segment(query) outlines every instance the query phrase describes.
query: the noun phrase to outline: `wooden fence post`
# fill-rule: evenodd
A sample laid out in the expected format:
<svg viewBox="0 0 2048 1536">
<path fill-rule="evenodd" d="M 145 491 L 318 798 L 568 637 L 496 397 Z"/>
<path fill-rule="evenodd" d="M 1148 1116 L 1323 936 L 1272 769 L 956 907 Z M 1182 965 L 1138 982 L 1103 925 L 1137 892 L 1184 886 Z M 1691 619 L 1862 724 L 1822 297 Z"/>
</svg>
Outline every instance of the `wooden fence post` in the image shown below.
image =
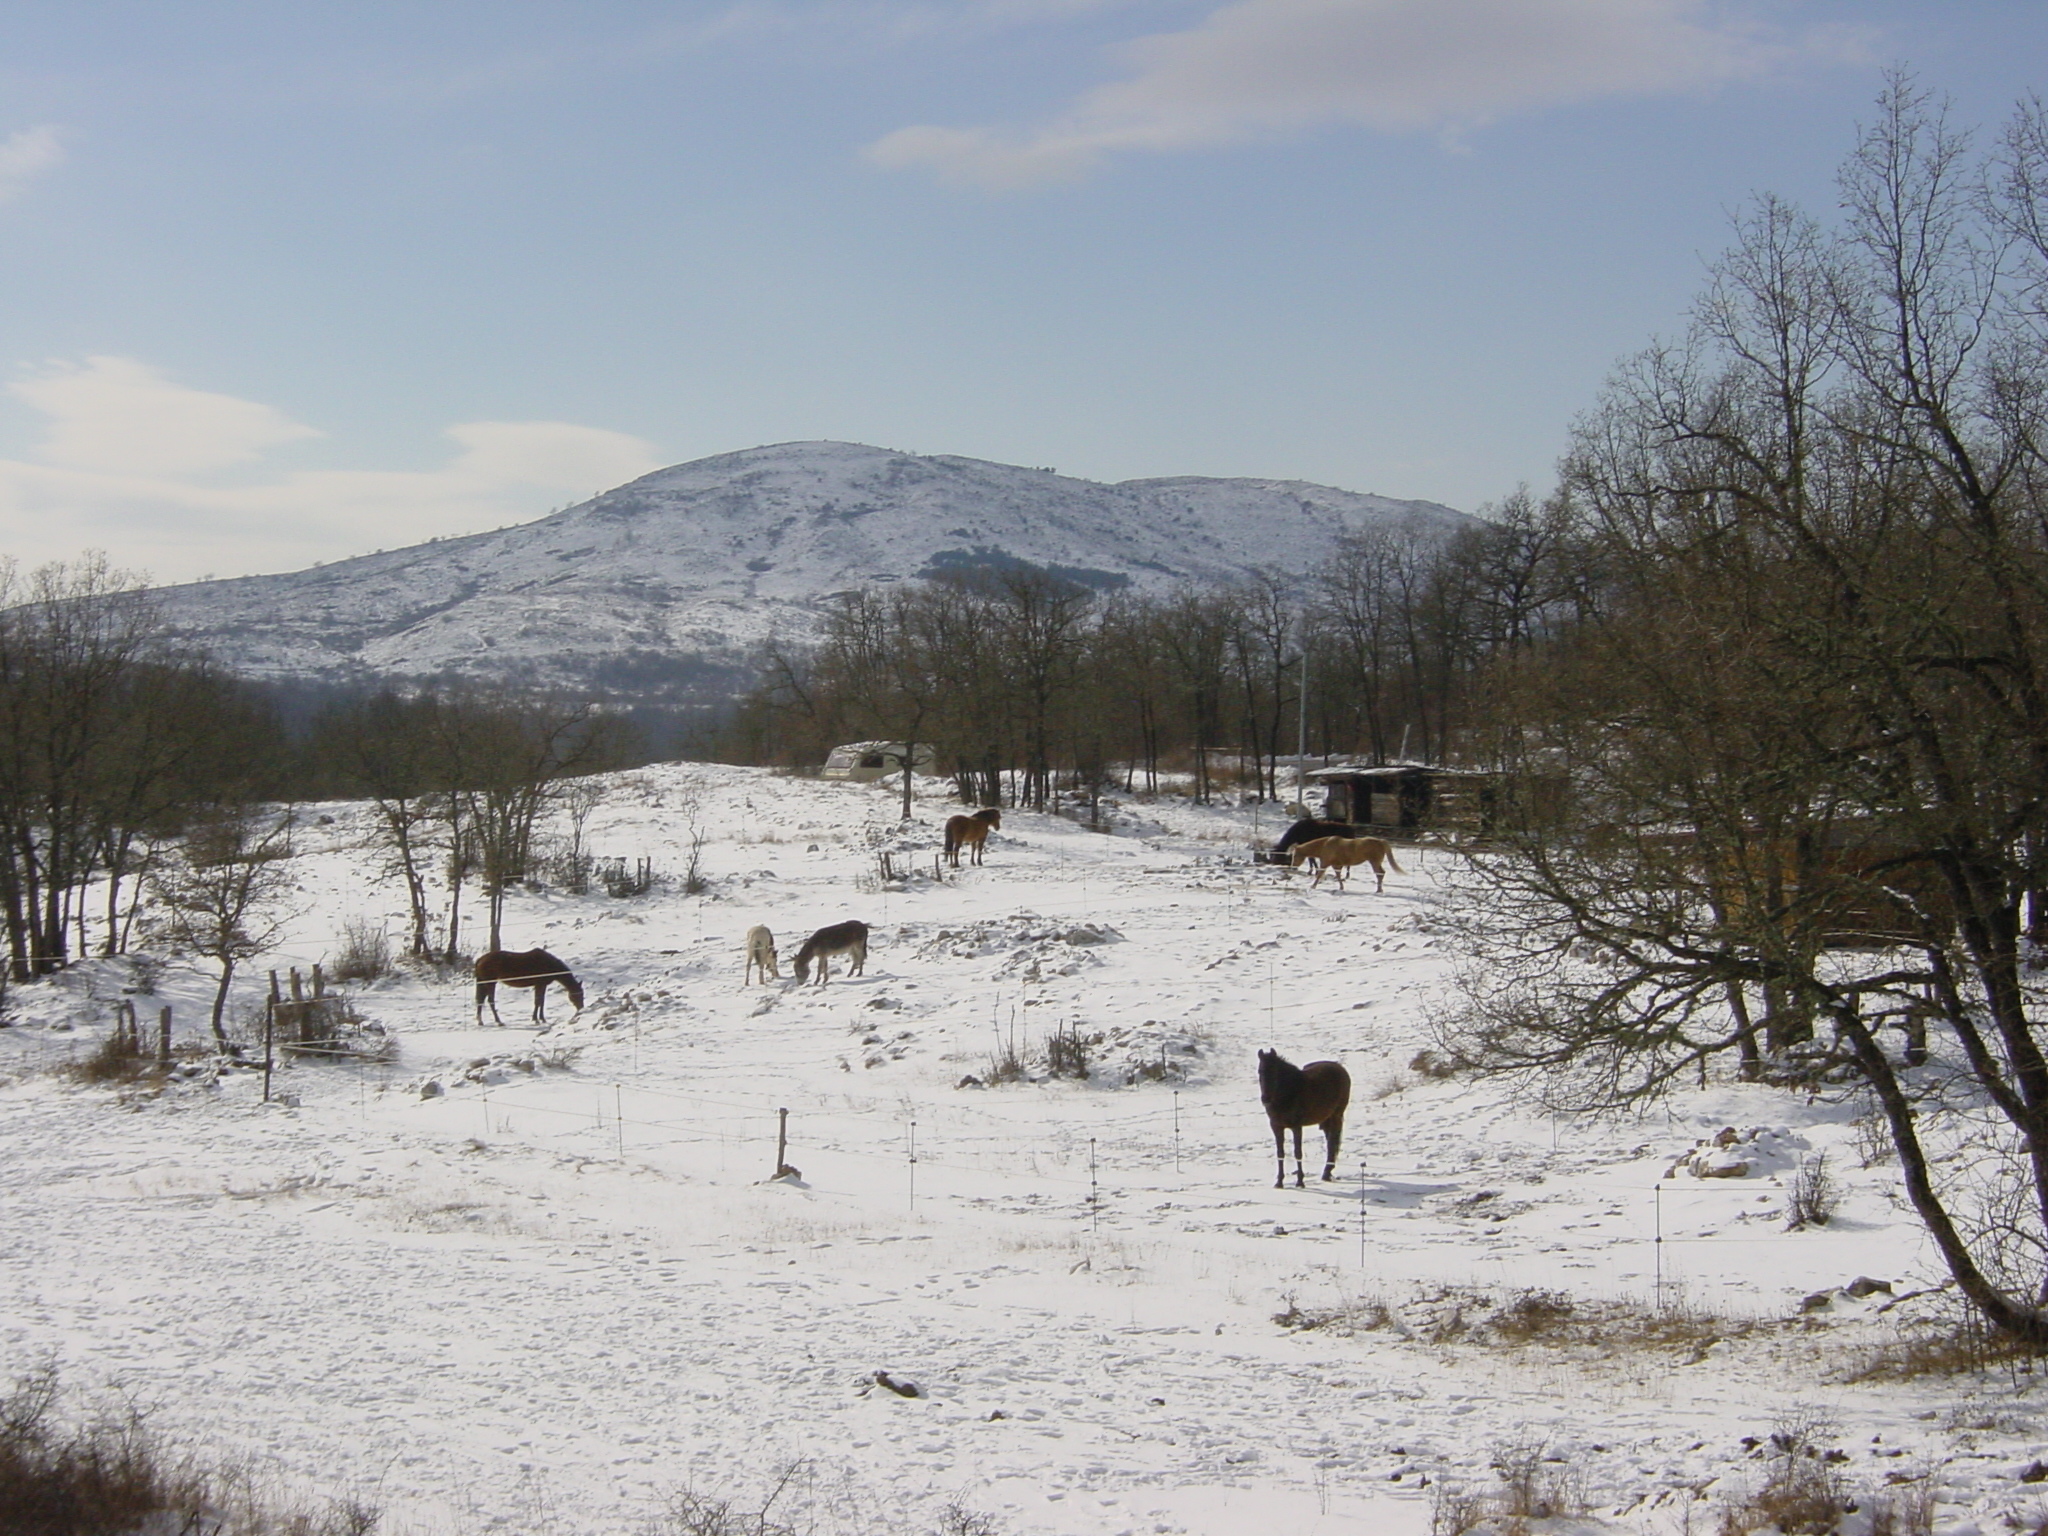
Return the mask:
<svg viewBox="0 0 2048 1536">
<path fill-rule="evenodd" d="M 172 1007 L 165 1006 L 160 1009 L 159 1027 L 158 1060 L 161 1065 L 168 1066 L 172 1058 Z"/>
</svg>

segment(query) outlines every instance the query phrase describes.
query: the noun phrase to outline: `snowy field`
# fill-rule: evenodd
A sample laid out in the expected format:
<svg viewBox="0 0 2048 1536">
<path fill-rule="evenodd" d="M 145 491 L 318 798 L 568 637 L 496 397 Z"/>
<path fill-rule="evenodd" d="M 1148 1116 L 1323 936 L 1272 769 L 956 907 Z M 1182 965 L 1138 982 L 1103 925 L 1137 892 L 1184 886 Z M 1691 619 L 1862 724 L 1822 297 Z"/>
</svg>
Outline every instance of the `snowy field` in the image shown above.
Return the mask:
<svg viewBox="0 0 2048 1536">
<path fill-rule="evenodd" d="M 54 1356 L 71 1388 L 143 1403 L 160 1427 L 221 1457 L 254 1457 L 294 1489 L 357 1495 L 386 1510 L 386 1531 L 638 1534 L 677 1487 L 756 1504 L 806 1532 L 940 1532 L 950 1503 L 1005 1533 L 1424 1533 L 1445 1494 L 1494 1488 L 1498 1465 L 1537 1462 L 1589 1513 L 1533 1530 L 1703 1533 L 1768 1468 L 1774 1431 L 1828 1450 L 1851 1493 L 1932 1478 L 1942 1533 L 2031 1529 L 2048 1505 L 2021 1476 L 2048 1448 L 2032 1378 L 2003 1373 L 1860 1384 L 1856 1368 L 1932 1298 L 1886 1310 L 1885 1293 L 1801 1315 L 1802 1298 L 1874 1276 L 1902 1296 L 1941 1278 L 1851 1103 L 1721 1083 L 1626 1122 L 1553 1121 L 1489 1086 L 1412 1070 L 1457 958 L 1435 936 L 1449 854 L 1414 849 L 1377 895 L 1368 874 L 1341 893 L 1247 860 L 1276 821 L 1169 800 L 1119 806 L 1113 836 L 1050 817 L 1007 813 L 982 866 L 932 879 L 946 787 L 936 780 L 903 830 L 888 791 L 686 764 L 624 774 L 589 826 L 594 850 L 679 875 L 700 826 L 705 895 L 513 894 L 506 942 L 562 955 L 589 989 L 580 1016 L 557 994 L 537 1036 L 522 993 L 500 1000 L 508 1027 L 476 1028 L 463 982 L 389 979 L 351 994 L 400 1044 L 390 1065 L 292 1064 L 266 1107 L 254 1072 L 147 1093 L 80 1086 L 50 1070 L 97 1042 L 131 973 L 109 963 L 15 992 L 0 1089 L 0 1365 L 13 1375 Z M 313 807 L 290 942 L 268 965 L 309 967 L 364 915 L 402 931 L 402 894 L 380 881 L 360 807 Z M 1320 1136 L 1306 1138 L 1310 1187 L 1277 1189 L 1253 1060 L 1259 1047 L 1346 1064 L 1355 1087 L 1338 1179 L 1319 1184 Z M 786 965 L 806 932 L 853 916 L 875 929 L 865 975 L 800 990 Z M 1824 1150 L 1842 1195 L 1826 1228 L 1786 1231 L 1786 1183 L 1802 1158 Z M 1090 1078 L 991 1082 L 995 1057 L 1036 1058 L 1059 1029 L 1089 1041 Z M 172 964 L 141 1013 L 173 1004 L 181 1039 L 202 1035 L 209 977 Z M 1747 1177 L 1663 1176 L 1724 1126 L 1743 1132 Z M 776 931 L 786 979 L 742 987 L 742 935 L 757 922 Z M 1522 1315 L 1591 1318 L 1578 1332 L 1496 1327 L 1500 1304 L 1534 1291 Z M 790 1179 L 774 1180 L 778 1110 L 788 1109 Z M 885 886 L 877 853 L 916 878 Z"/>
</svg>

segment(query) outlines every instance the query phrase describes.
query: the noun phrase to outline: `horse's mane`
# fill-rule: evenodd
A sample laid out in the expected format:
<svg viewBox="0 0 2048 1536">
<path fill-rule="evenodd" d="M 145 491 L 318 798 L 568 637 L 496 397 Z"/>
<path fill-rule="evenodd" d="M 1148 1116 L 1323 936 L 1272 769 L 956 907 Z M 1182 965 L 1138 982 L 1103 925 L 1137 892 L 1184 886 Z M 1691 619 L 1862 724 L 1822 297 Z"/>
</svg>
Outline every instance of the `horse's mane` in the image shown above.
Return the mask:
<svg viewBox="0 0 2048 1536">
<path fill-rule="evenodd" d="M 1299 1083 L 1304 1075 L 1302 1069 L 1284 1058 L 1276 1050 L 1262 1049 L 1259 1053 L 1259 1077 L 1263 1098 L 1270 1097 L 1273 1090 L 1283 1090 Z"/>
</svg>

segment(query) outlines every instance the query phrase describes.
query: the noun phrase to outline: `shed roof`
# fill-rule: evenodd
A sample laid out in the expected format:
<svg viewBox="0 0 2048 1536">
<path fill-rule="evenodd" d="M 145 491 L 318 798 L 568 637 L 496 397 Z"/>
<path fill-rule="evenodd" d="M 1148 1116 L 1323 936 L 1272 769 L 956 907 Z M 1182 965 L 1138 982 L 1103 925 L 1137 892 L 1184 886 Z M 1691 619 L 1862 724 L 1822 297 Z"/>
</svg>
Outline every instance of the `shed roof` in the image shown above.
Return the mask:
<svg viewBox="0 0 2048 1536">
<path fill-rule="evenodd" d="M 1352 762 L 1308 771 L 1307 778 L 1314 779 L 1330 779 L 1364 777 L 1394 774 L 1416 774 L 1439 778 L 1497 778 L 1496 770 L 1455 767 L 1407 762 L 1363 763 Z"/>
</svg>

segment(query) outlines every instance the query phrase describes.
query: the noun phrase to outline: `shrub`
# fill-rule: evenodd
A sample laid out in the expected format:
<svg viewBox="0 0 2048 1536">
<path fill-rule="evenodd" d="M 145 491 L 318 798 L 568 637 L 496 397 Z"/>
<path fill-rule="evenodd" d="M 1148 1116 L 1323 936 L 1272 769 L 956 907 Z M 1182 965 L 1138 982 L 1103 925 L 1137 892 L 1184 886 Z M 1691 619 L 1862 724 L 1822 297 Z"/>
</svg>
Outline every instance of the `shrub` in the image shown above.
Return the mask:
<svg viewBox="0 0 2048 1536">
<path fill-rule="evenodd" d="M 1053 1078 L 1068 1077 L 1085 1080 L 1090 1072 L 1090 1050 L 1102 1043 L 1102 1036 L 1084 1036 L 1072 1022 L 1063 1022 L 1047 1037 L 1044 1048 L 1047 1071 Z"/>
<path fill-rule="evenodd" d="M 1787 1189 L 1787 1230 L 1796 1231 L 1812 1226 L 1825 1226 L 1838 1207 L 1839 1187 L 1828 1170 L 1826 1153 L 1822 1152 L 1801 1161 Z"/>
<path fill-rule="evenodd" d="M 646 895 L 654 889 L 658 879 L 651 858 L 638 858 L 630 867 L 623 857 L 599 862 L 596 873 L 607 894 L 615 899 L 627 899 Z M 693 852 L 691 873 L 685 888 L 693 895 L 704 889 L 704 882 L 696 875 L 696 859 Z"/>
<path fill-rule="evenodd" d="M 142 1530 L 214 1533 L 218 1536 L 369 1536 L 379 1522 L 379 1512 L 350 1500 L 320 1515 L 280 1509 L 254 1494 L 245 1478 L 209 1471 L 190 1455 L 168 1447 L 133 1409 L 67 1429 L 56 1421 L 60 1390 L 56 1367 L 47 1364 L 17 1379 L 0 1402 L 0 1536 L 131 1536 Z"/>
<path fill-rule="evenodd" d="M 732 1501 L 713 1497 L 686 1488 L 670 1496 L 662 1515 L 650 1531 L 650 1536 L 797 1536 L 796 1528 L 768 1519 L 766 1504 L 759 1511 L 749 1511 L 736 1507 Z"/>
<path fill-rule="evenodd" d="M 1849 1503 L 1838 1451 L 1823 1451 L 1819 1442 L 1832 1435 L 1834 1427 L 1824 1416 L 1811 1410 L 1800 1410 L 1781 1421 L 1769 1438 L 1768 1448 L 1775 1452 L 1762 1484 L 1736 1501 L 1724 1504 L 1718 1536 L 1747 1536 L 1767 1529 L 1788 1536 L 1823 1536 L 1836 1530 Z"/>
<path fill-rule="evenodd" d="M 1870 1519 L 1869 1536 L 1932 1536 L 1936 1501 L 1931 1480 L 1924 1478 L 1916 1482 L 1888 1486 L 1872 1495 L 1868 1505 Z"/>
<path fill-rule="evenodd" d="M 1487 1494 L 1439 1481 L 1432 1503 L 1431 1536 L 1460 1536 L 1483 1529 L 1501 1536 L 1527 1536 L 1531 1521 L 1572 1520 L 1582 1517 L 1588 1508 L 1584 1467 L 1562 1455 L 1550 1454 L 1542 1441 L 1521 1439 L 1496 1447 L 1490 1465 L 1501 1481 Z"/>
<path fill-rule="evenodd" d="M 939 1536 L 1001 1536 L 1001 1530 L 994 1518 L 973 1510 L 956 1500 L 948 1503 L 940 1512 Z"/>
<path fill-rule="evenodd" d="M 344 920 L 334 956 L 328 968 L 328 974 L 337 982 L 359 981 L 370 982 L 392 974 L 393 960 L 389 937 L 383 925 L 365 917 Z"/>
<path fill-rule="evenodd" d="M 989 1057 L 983 1080 L 991 1085 L 1027 1080 L 1029 1075 L 1028 1067 L 1018 1047 L 1014 1031 L 1005 1039 L 1001 1039 Z"/>
<path fill-rule="evenodd" d="M 117 1016 L 115 1026 L 88 1055 L 70 1066 L 69 1071 L 76 1080 L 87 1083 L 102 1084 L 132 1081 L 149 1073 L 154 1065 L 153 1058 L 146 1053 L 132 1015 L 126 1012 Z"/>
</svg>

